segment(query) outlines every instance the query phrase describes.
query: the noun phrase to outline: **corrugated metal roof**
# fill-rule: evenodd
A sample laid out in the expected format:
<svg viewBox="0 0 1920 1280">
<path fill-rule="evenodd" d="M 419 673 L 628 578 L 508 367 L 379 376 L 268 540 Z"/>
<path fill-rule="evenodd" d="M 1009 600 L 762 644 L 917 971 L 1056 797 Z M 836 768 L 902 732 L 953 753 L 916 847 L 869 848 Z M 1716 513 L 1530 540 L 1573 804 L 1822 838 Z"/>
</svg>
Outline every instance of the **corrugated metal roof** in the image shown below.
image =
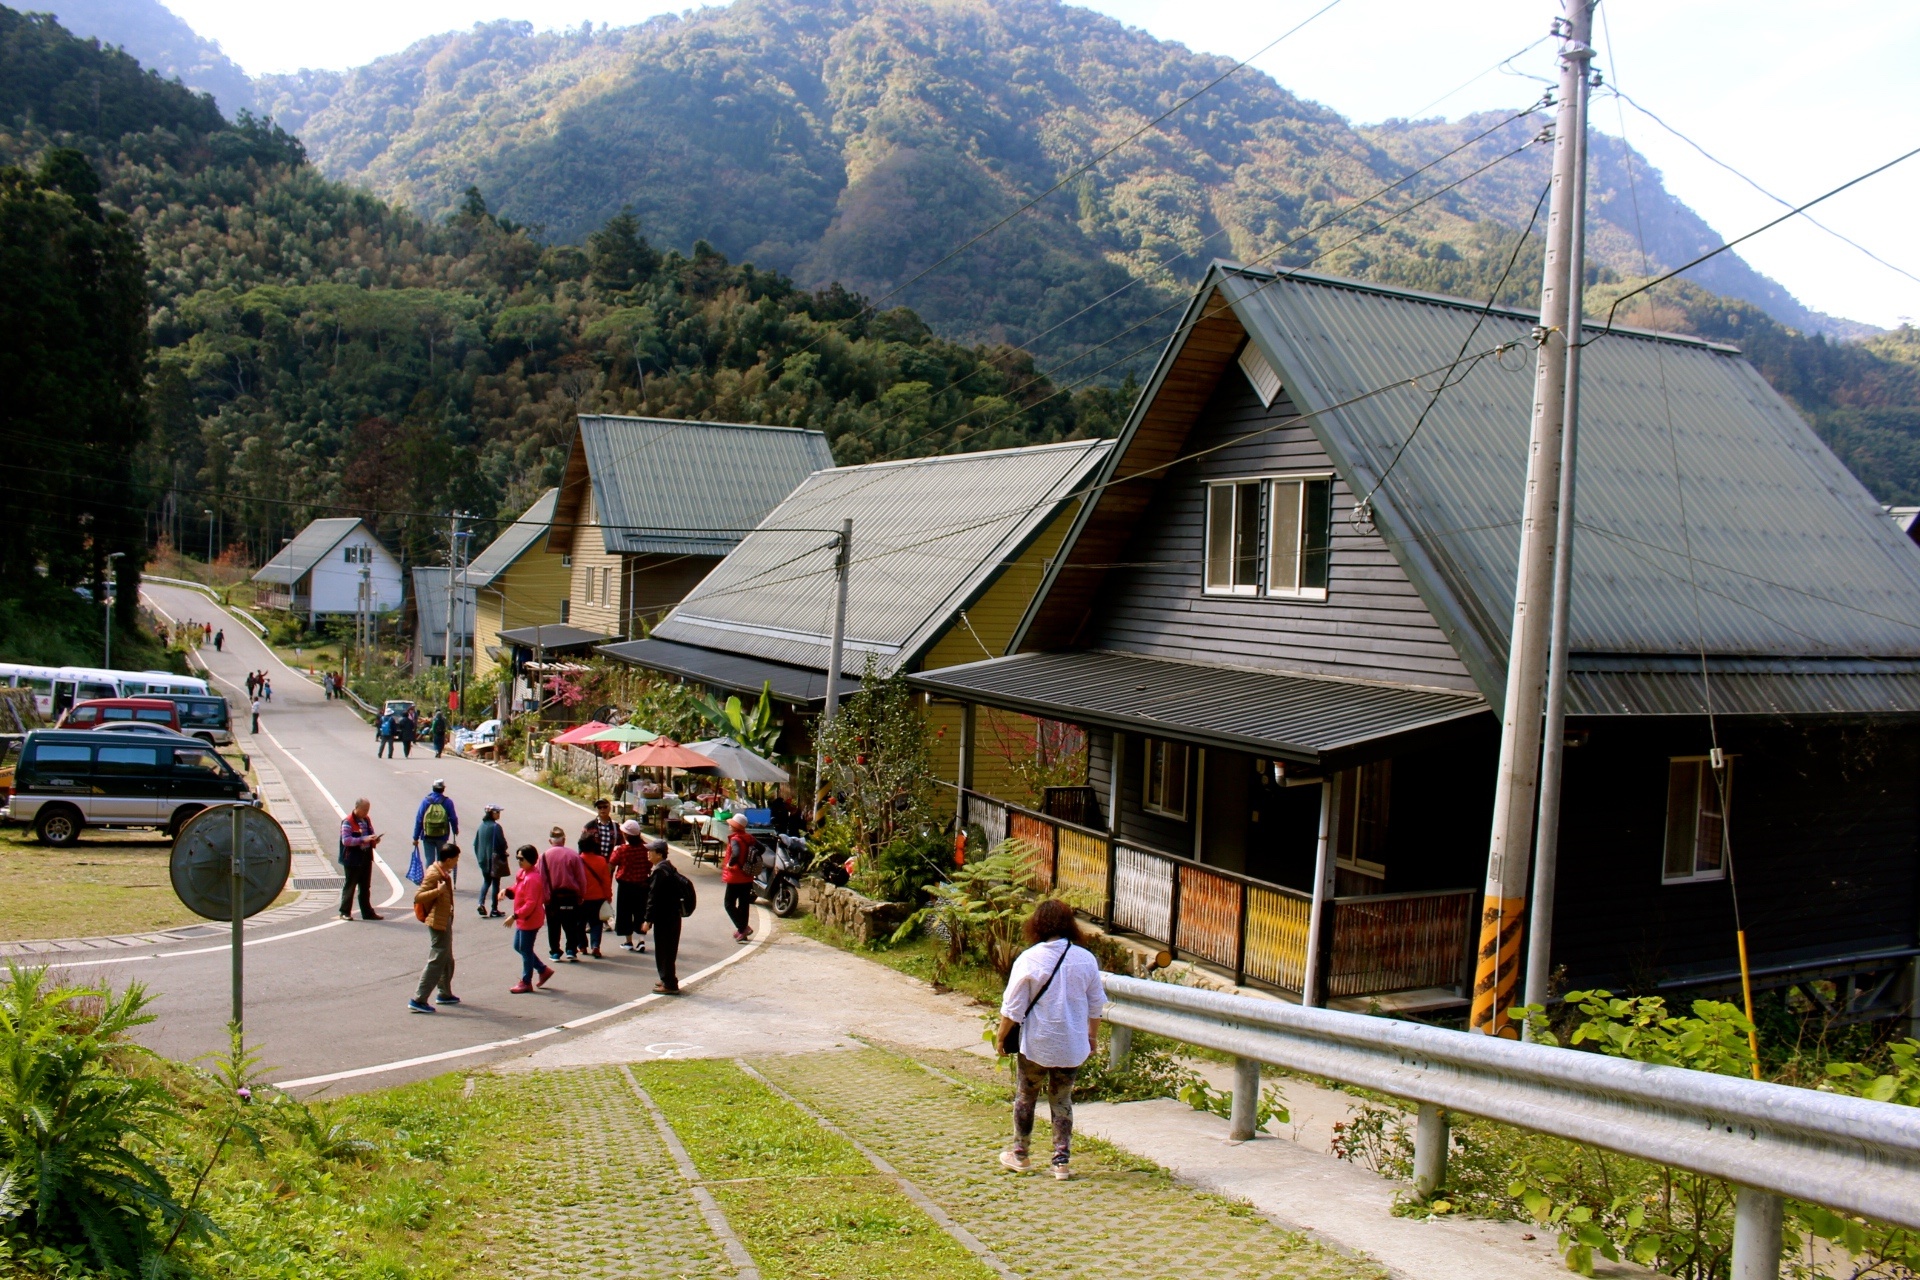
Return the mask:
<svg viewBox="0 0 1920 1280">
<path fill-rule="evenodd" d="M 605 547 L 609 553 L 724 556 L 807 476 L 834 464 L 826 437 L 820 431 L 733 423 L 583 415 L 578 422 Z"/>
<path fill-rule="evenodd" d="M 910 675 L 912 685 L 940 694 L 1037 715 L 1318 764 L 1328 756 L 1359 751 L 1392 739 L 1488 712 L 1479 697 L 1180 662 L 1100 650 L 1022 654 Z"/>
<path fill-rule="evenodd" d="M 652 633 L 662 638 L 822 670 L 827 665 L 835 600 L 833 534 L 845 517 L 854 520 L 843 670 L 858 675 L 870 653 L 883 673 L 918 655 L 1054 514 L 1060 502 L 1079 487 L 1111 449 L 1111 441 L 1079 441 L 1055 445 L 924 458 L 823 471 L 810 477 L 688 595 Z"/>
<path fill-rule="evenodd" d="M 587 647 L 614 639 L 611 635 L 563 623 L 546 623 L 499 632 L 498 639 L 518 648 L 556 650 Z"/>
<path fill-rule="evenodd" d="M 474 557 L 463 573 L 463 582 L 477 588 L 487 587 L 546 534 L 551 524 L 559 490 L 553 488 L 548 490 L 511 524 L 501 531 L 481 553 Z"/>
<path fill-rule="evenodd" d="M 448 604 L 447 586 L 450 570 L 444 566 L 416 566 L 411 570 L 416 611 L 416 637 L 428 654 L 444 652 Z M 458 593 L 455 608 L 456 649 L 461 651 L 473 635 L 475 593 L 472 588 L 462 587 Z"/>
<path fill-rule="evenodd" d="M 1704 343 L 1632 332 L 1595 337 L 1583 357 L 1572 633 L 1574 653 L 1762 655 L 1920 657 L 1920 553 L 1790 406 L 1733 350 Z M 1507 340 L 1522 344 L 1502 356 L 1481 360 L 1441 395 L 1376 498 L 1379 524 L 1490 699 L 1500 696 L 1511 621 L 1534 369 L 1530 316 L 1494 310 L 1469 341 L 1479 306 L 1305 274 L 1281 276 L 1223 267 L 1214 278 L 1301 408 L 1316 412 L 1319 434 L 1356 491 L 1365 495 L 1408 438 L 1443 370 L 1465 344 L 1470 355 Z M 1674 472 L 1678 456 L 1697 595 L 1691 586 Z M 1369 393 L 1416 375 L 1420 385 Z"/>
<path fill-rule="evenodd" d="M 293 584 L 307 573 L 362 522 L 354 517 L 316 519 L 311 522 L 292 540 L 254 574 L 252 580 L 283 585 Z"/>
<path fill-rule="evenodd" d="M 1705 715 L 1710 691 L 1712 712 L 1722 715 L 1817 714 L 1920 714 L 1920 659 L 1808 659 L 1708 658 L 1705 680 L 1698 657 L 1659 658 L 1576 656 L 1570 673 L 1568 709 L 1573 715 Z"/>
<path fill-rule="evenodd" d="M 756 695 L 768 684 L 777 699 L 805 706 L 825 705 L 825 670 L 798 668 L 740 655 L 652 638 L 600 646 L 597 652 L 628 663 L 741 694 Z M 836 693 L 841 700 L 860 689 L 860 679 L 856 676 L 842 678 Z"/>
</svg>

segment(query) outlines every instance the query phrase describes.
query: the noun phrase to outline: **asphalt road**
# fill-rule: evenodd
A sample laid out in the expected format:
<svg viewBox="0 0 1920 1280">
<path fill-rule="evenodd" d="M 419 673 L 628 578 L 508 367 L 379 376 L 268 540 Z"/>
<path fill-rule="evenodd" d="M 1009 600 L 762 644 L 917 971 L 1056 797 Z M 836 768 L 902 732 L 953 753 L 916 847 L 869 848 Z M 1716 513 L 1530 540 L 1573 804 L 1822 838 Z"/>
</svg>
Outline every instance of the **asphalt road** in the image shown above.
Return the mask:
<svg viewBox="0 0 1920 1280">
<path fill-rule="evenodd" d="M 243 747 L 273 759 L 330 858 L 342 807 L 368 797 L 377 830 L 388 833 L 373 882 L 378 922 L 339 922 L 334 907 L 249 934 L 246 950 L 246 1031 L 276 1081 L 294 1081 L 438 1055 L 458 1055 L 325 1083 L 339 1089 L 378 1087 L 529 1049 L 518 1044 L 461 1054 L 597 1014 L 650 994 L 656 976 L 652 954 L 632 955 L 607 938 L 605 959 L 561 964 L 549 987 L 532 995 L 508 995 L 520 972 L 509 929 L 474 914 L 480 878 L 464 856 L 454 928 L 458 1006 L 423 1016 L 405 1008 L 426 958 L 427 930 L 413 918 L 405 873 L 414 813 L 436 778 L 444 778 L 457 808 L 463 849 L 487 804 L 499 804 L 509 845 L 539 844 L 554 824 L 575 835 L 591 815 L 587 809 L 509 774 L 416 744 L 412 758 L 376 759 L 373 730 L 344 703 L 326 701 L 318 687 L 281 664 L 243 621 L 225 614 L 226 652 L 200 651 L 216 684 L 232 701 Z M 156 994 L 156 1020 L 140 1037 L 167 1055 L 184 1060 L 225 1048 L 230 1002 L 230 954 L 217 937 L 188 948 L 158 948 L 103 964 L 65 966 L 74 978 L 142 981 Z M 700 888 L 700 906 L 684 932 L 679 964 L 681 980 L 742 951 L 723 912 L 717 874 L 674 855 Z M 151 585 L 142 589 L 155 606 L 174 618 L 220 619 L 213 602 L 193 591 Z M 267 670 L 274 692 L 257 737 L 245 735 L 244 680 L 248 670 Z M 764 936 L 771 922 L 760 912 L 759 931 Z M 165 950 L 201 952 L 162 956 Z"/>
</svg>

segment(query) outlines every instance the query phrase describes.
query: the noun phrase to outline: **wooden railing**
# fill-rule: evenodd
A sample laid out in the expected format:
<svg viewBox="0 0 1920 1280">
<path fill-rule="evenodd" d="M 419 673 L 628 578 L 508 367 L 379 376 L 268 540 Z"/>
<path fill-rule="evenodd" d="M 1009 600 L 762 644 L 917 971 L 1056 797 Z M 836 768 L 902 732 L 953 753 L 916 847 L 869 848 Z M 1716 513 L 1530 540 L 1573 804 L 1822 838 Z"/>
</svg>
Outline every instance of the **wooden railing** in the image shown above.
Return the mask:
<svg viewBox="0 0 1920 1280">
<path fill-rule="evenodd" d="M 1308 893 L 1207 865 L 971 791 L 960 790 L 956 809 L 963 829 L 979 827 L 990 845 L 1006 839 L 1015 843 L 1034 888 L 1060 896 L 1093 920 L 1165 944 L 1171 952 L 1230 969 L 1237 984 L 1250 980 L 1296 993 L 1303 990 L 1313 901 Z M 1332 898 L 1323 948 L 1328 997 L 1358 997 L 1431 987 L 1461 987 L 1466 980 L 1475 894 L 1471 889 Z"/>
</svg>

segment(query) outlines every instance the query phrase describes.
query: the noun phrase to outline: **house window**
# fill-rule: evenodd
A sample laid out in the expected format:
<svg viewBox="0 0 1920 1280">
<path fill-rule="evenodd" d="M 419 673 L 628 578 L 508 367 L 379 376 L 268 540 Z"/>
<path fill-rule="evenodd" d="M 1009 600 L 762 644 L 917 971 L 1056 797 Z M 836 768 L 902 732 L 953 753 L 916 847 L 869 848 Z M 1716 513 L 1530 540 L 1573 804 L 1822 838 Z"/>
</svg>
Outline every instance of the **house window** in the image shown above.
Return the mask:
<svg viewBox="0 0 1920 1280">
<path fill-rule="evenodd" d="M 1731 791 L 1732 759 L 1728 758 L 1717 774 L 1707 758 L 1673 758 L 1669 763 L 1667 822 L 1663 876 L 1665 884 L 1724 879 L 1727 809 Z"/>
<path fill-rule="evenodd" d="M 372 547 L 364 545 L 359 546 L 346 546 L 343 551 L 343 561 L 350 564 L 370 564 L 372 560 Z"/>
<path fill-rule="evenodd" d="M 1335 859 L 1337 868 L 1376 880 L 1385 877 L 1384 855 L 1387 842 L 1391 802 L 1392 762 L 1388 760 L 1360 766 L 1339 775 L 1339 814 Z"/>
<path fill-rule="evenodd" d="M 595 591 L 596 575 L 590 567 L 584 577 L 584 598 L 586 603 L 593 604 L 595 600 Z"/>
<path fill-rule="evenodd" d="M 611 575 L 610 568 L 603 567 L 600 571 L 600 597 L 602 604 L 612 604 Z"/>
<path fill-rule="evenodd" d="M 1210 485 L 1208 491 L 1205 589 L 1210 593 L 1252 595 L 1258 592 L 1261 481 L 1237 481 Z"/>
<path fill-rule="evenodd" d="M 570 569 L 572 565 L 572 556 L 569 554 L 562 554 L 562 567 L 566 569 Z"/>
<path fill-rule="evenodd" d="M 1280 478 L 1271 482 L 1271 535 L 1267 581 L 1267 594 L 1323 599 L 1327 594 L 1331 529 L 1331 477 Z"/>
<path fill-rule="evenodd" d="M 1182 819 L 1186 817 L 1190 751 L 1187 744 L 1150 738 L 1145 741 L 1145 772 L 1143 792 L 1143 808 L 1151 812 Z"/>
<path fill-rule="evenodd" d="M 564 624 L 569 622 L 570 618 L 570 599 L 561 599 L 559 609 L 560 617 L 560 622 Z"/>
</svg>

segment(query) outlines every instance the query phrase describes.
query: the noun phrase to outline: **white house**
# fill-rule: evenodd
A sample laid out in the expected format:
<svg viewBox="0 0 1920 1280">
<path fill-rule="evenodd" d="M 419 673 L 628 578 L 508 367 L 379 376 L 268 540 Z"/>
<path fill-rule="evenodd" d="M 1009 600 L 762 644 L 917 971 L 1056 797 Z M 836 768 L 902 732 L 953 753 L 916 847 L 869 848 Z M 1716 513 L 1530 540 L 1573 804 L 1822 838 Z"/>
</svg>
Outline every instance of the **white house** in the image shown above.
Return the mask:
<svg viewBox="0 0 1920 1280">
<path fill-rule="evenodd" d="M 352 615 L 359 611 L 363 573 L 370 589 L 370 610 L 377 613 L 399 608 L 403 601 L 404 579 L 401 562 L 356 517 L 318 519 L 312 522 L 254 575 L 253 580 L 268 587 L 260 602 L 266 607 L 306 613 L 311 626 L 323 615 Z"/>
</svg>

